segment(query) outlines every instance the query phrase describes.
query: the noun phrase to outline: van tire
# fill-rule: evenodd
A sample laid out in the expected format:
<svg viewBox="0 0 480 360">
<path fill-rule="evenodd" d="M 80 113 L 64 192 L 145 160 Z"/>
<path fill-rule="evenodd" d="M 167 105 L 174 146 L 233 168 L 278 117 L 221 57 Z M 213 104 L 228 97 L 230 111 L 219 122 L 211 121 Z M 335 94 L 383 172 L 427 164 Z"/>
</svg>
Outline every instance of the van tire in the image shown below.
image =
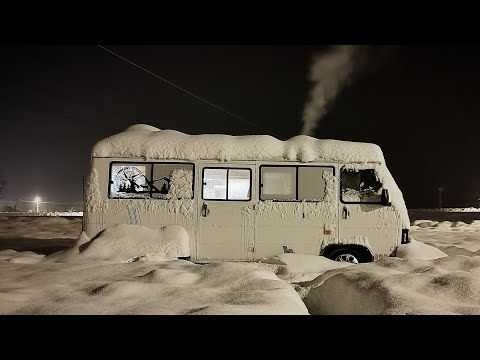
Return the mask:
<svg viewBox="0 0 480 360">
<path fill-rule="evenodd" d="M 362 246 L 358 245 L 354 246 L 332 246 L 324 250 L 322 255 L 334 261 L 340 261 L 354 263 L 364 263 L 373 261 L 373 257 L 368 249 Z"/>
</svg>

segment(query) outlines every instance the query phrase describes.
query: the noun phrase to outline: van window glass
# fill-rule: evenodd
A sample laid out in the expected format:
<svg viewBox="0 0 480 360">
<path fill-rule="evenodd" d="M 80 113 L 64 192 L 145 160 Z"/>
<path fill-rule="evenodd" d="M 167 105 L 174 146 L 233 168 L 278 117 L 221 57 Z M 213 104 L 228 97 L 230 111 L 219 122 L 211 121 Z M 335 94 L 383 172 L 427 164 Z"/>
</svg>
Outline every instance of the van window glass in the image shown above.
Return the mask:
<svg viewBox="0 0 480 360">
<path fill-rule="evenodd" d="M 204 168 L 203 175 L 203 199 L 218 200 L 251 200 L 251 169 L 225 168 L 220 169 L 216 168 Z"/>
<path fill-rule="evenodd" d="M 222 200 L 226 200 L 227 190 L 227 169 L 215 169 L 205 168 L 203 172 L 203 199 Z"/>
<path fill-rule="evenodd" d="M 381 203 L 382 191 L 382 185 L 377 178 L 373 169 L 358 170 L 352 169 L 347 169 L 349 170 L 342 169 L 341 180 L 341 191 L 342 201 L 348 203 Z"/>
<path fill-rule="evenodd" d="M 287 201 L 296 199 L 296 167 L 269 167 L 261 167 L 261 193 L 260 200 L 282 200 Z"/>
<path fill-rule="evenodd" d="M 152 198 L 163 199 L 170 199 L 174 198 L 181 199 L 189 199 L 193 198 L 193 164 L 159 163 L 155 163 L 153 167 L 152 194 Z"/>
<path fill-rule="evenodd" d="M 151 164 L 128 163 L 130 164 L 122 163 L 115 163 L 111 165 L 110 178 L 110 198 L 150 198 L 150 184 Z"/>
<path fill-rule="evenodd" d="M 315 167 L 311 167 L 298 167 L 298 200 L 321 201 L 324 199 L 326 190 L 326 184 L 322 174 L 326 171 L 333 174 L 333 168 Z"/>
<path fill-rule="evenodd" d="M 228 174 L 228 200 L 250 200 L 251 183 L 250 178 L 251 171 L 247 169 L 229 169 Z"/>
</svg>

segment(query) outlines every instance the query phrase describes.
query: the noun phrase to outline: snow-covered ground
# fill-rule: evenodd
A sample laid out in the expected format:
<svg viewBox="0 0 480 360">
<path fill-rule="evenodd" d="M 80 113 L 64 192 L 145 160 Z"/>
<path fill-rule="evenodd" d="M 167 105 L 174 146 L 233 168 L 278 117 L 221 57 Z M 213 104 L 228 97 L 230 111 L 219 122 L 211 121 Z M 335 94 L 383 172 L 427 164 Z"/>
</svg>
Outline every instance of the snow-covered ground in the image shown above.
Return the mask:
<svg viewBox="0 0 480 360">
<path fill-rule="evenodd" d="M 476 221 L 470 223 L 422 220 L 417 220 L 412 224 L 411 235 L 415 240 L 409 244 L 400 246 L 395 257 L 384 259 L 374 263 L 353 265 L 335 262 L 323 257 L 294 254 L 281 254 L 258 263 L 213 263 L 206 265 L 195 264 L 177 257 L 189 256 L 184 246 L 186 233 L 177 227 L 154 230 L 127 225 L 114 228 L 91 241 L 83 234 L 75 240 L 81 230 L 80 219 L 44 218 L 45 224 L 36 218 L 30 219 L 0 219 L 0 244 L 25 237 L 31 242 L 53 240 L 59 245 L 66 241 L 74 247 L 46 256 L 35 251 L 0 250 L 0 314 L 345 314 L 480 314 L 480 256 L 480 222 Z M 128 246 L 135 237 L 136 248 Z"/>
<path fill-rule="evenodd" d="M 0 314 L 298 314 L 308 314 L 306 307 L 293 288 L 276 277 L 272 271 L 258 264 L 216 263 L 205 265 L 197 265 L 185 260 L 163 261 L 144 260 L 131 262 L 107 261 L 86 261 L 75 263 L 51 263 L 21 264 L 9 262 L 0 262 L 0 272 L 2 276 L 0 283 Z"/>
<path fill-rule="evenodd" d="M 480 256 L 480 220 L 474 220 L 470 223 L 466 223 L 461 221 L 446 221 L 416 220 L 411 227 L 410 232 L 413 238 L 424 243 L 435 247 L 450 255 L 455 255 Z"/>
<path fill-rule="evenodd" d="M 82 231 L 73 247 L 48 256 L 38 255 L 32 252 L 0 251 L 0 314 L 284 314 L 307 315 L 308 310 L 292 286 L 278 278 L 269 265 L 245 263 L 215 263 L 200 265 L 177 258 L 189 256 L 188 237 L 186 230 L 179 226 L 168 226 L 155 230 L 133 225 L 119 225 L 108 229 L 95 239 L 89 240 Z"/>
<path fill-rule="evenodd" d="M 81 225 L 82 221 L 81 217 L 47 217 L 41 216 L 37 217 L 31 216 L 0 216 L 0 238 L 19 238 L 42 239 L 46 239 L 67 238 L 76 239 L 81 231 Z"/>
<path fill-rule="evenodd" d="M 72 246 L 82 230 L 82 219 L 78 217 L 14 216 L 8 216 L 0 215 L 0 250 L 12 249 L 18 251 L 28 250 L 47 255 L 59 250 L 65 249 Z"/>
</svg>

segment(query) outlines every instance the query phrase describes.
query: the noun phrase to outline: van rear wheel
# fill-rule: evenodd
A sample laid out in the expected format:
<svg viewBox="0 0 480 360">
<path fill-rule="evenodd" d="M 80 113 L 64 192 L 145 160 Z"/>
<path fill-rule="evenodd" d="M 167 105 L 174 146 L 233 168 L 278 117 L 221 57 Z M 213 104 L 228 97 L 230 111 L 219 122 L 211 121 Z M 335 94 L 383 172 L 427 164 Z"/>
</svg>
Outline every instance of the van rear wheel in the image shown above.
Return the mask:
<svg viewBox="0 0 480 360">
<path fill-rule="evenodd" d="M 359 247 L 349 247 L 346 246 L 342 247 L 333 247 L 327 250 L 323 255 L 328 258 L 335 261 L 352 263 L 355 264 L 369 262 L 373 260 L 371 254 L 370 255 L 366 249 L 365 250 Z"/>
<path fill-rule="evenodd" d="M 359 262 L 355 255 L 348 253 L 342 253 L 335 258 L 335 261 L 341 262 L 345 262 L 357 264 Z"/>
</svg>

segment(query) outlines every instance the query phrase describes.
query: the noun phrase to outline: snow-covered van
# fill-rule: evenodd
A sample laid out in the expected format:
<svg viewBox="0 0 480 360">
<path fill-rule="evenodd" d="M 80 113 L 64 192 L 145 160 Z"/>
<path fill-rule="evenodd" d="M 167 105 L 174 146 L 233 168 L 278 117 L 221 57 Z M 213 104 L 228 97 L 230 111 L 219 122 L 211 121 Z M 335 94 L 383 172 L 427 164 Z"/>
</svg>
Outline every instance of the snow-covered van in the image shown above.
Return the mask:
<svg viewBox="0 0 480 360">
<path fill-rule="evenodd" d="M 161 130 L 148 125 L 136 124 L 120 133 L 99 141 L 92 149 L 90 173 L 85 184 L 84 230 L 91 239 L 107 227 L 119 224 L 136 224 L 151 228 L 158 228 L 165 225 L 181 225 L 188 231 L 190 239 L 190 257 L 193 262 L 225 261 L 253 261 L 287 252 L 325 256 L 336 261 L 367 262 L 392 255 L 399 244 L 409 242 L 408 230 L 410 222 L 402 194 L 386 166 L 381 148 L 374 144 L 319 139 L 302 135 L 283 141 L 267 135 L 233 136 L 216 134 L 202 135 L 189 135 L 171 130 Z"/>
</svg>

